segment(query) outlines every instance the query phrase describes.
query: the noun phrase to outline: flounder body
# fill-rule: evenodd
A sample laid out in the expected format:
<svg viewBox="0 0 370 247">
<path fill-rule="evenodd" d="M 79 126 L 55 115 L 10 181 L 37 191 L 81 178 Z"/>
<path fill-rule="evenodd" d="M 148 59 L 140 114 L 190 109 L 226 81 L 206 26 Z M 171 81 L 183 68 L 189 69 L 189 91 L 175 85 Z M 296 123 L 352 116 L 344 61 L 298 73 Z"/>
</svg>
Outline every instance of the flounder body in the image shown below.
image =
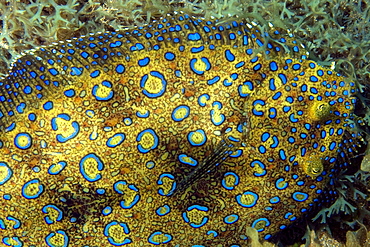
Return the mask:
<svg viewBox="0 0 370 247">
<path fill-rule="evenodd" d="M 352 151 L 341 144 L 346 132 L 351 132 L 349 123 L 354 105 L 354 84 L 311 61 L 305 59 L 305 54 L 292 38 L 273 30 L 268 34 L 251 25 L 240 22 L 226 24 L 175 15 L 148 26 L 129 31 L 93 35 L 37 49 L 18 59 L 13 65 L 7 77 L 0 82 L 0 233 L 2 242 L 9 246 L 146 246 L 162 244 L 168 246 L 246 246 L 245 228 L 252 226 L 259 231 L 261 237 L 267 239 L 305 214 L 321 198 L 336 169 L 338 154 Z"/>
</svg>

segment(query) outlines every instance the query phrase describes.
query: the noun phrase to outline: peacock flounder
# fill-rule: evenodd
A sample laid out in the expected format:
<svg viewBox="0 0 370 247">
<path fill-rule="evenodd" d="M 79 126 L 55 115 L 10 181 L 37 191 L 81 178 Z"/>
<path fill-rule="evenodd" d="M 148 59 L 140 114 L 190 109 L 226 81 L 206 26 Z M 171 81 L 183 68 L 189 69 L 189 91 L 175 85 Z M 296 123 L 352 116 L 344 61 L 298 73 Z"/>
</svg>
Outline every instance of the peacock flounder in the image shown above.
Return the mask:
<svg viewBox="0 0 370 247">
<path fill-rule="evenodd" d="M 351 119 L 355 101 L 353 83 L 307 59 L 304 52 L 293 38 L 273 30 L 268 33 L 260 30 L 258 26 L 234 21 L 227 25 L 186 16 L 173 15 L 147 26 L 128 31 L 92 35 L 33 50 L 14 62 L 7 77 L 0 82 L 0 233 L 2 242 L 9 246 L 146 246 L 162 244 L 169 246 L 246 246 L 245 228 L 252 226 L 259 231 L 261 237 L 267 239 L 306 213 L 318 200 L 329 200 L 332 195 L 322 196 L 328 183 L 332 183 L 338 155 L 351 152 L 351 144 L 342 145 L 344 137 L 356 139 L 347 120 Z"/>
</svg>

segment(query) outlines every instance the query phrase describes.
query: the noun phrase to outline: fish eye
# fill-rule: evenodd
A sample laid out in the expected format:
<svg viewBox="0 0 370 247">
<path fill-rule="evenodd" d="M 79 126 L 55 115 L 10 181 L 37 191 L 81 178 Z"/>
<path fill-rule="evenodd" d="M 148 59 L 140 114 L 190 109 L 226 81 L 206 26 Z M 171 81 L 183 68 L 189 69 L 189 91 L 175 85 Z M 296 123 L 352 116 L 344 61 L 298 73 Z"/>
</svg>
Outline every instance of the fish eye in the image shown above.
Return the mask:
<svg viewBox="0 0 370 247">
<path fill-rule="evenodd" d="M 314 178 L 316 177 L 322 173 L 324 169 L 323 162 L 321 158 L 316 156 L 312 156 L 304 163 L 303 168 L 306 174 Z"/>
<path fill-rule="evenodd" d="M 327 102 L 317 102 L 310 107 L 309 114 L 312 120 L 317 121 L 323 121 L 327 120 L 330 115 L 332 111 L 332 106 Z"/>
</svg>

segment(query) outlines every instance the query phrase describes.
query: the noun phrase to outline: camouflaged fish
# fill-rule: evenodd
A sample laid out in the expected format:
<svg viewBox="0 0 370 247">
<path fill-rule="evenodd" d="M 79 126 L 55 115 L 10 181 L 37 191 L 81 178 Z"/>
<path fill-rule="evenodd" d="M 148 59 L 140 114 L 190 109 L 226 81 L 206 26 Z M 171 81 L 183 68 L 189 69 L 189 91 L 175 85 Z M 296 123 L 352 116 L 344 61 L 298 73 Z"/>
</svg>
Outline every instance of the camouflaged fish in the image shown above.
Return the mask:
<svg viewBox="0 0 370 247">
<path fill-rule="evenodd" d="M 261 238 L 268 239 L 307 213 L 318 200 L 329 200 L 333 195 L 323 193 L 328 184 L 333 182 L 333 174 L 338 168 L 338 154 L 345 156 L 352 151 L 356 137 L 348 120 L 352 118 L 355 88 L 353 83 L 307 59 L 305 50 L 291 37 L 272 28 L 268 33 L 260 30 L 258 26 L 235 21 L 221 25 L 216 21 L 208 21 L 187 16 L 174 15 L 135 30 L 92 35 L 33 50 L 15 61 L 8 76 L 0 82 L 0 239 L 7 246 L 153 246 L 247 246 L 246 227 L 257 228 Z"/>
</svg>

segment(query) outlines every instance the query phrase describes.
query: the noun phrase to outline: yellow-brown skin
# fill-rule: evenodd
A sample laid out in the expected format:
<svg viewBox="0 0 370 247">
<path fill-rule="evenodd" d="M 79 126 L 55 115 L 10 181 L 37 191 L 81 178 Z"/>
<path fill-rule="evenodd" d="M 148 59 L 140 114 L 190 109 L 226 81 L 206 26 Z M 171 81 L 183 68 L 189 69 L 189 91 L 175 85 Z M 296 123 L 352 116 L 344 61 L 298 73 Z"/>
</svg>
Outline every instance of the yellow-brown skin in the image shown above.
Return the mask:
<svg viewBox="0 0 370 247">
<path fill-rule="evenodd" d="M 189 21 L 170 20 L 171 23 L 191 26 L 190 30 L 162 34 L 164 38 L 179 38 L 180 42 L 157 42 L 152 38 L 146 39 L 135 34 L 127 34 L 119 38 L 115 35 L 108 41 L 94 48 L 83 48 L 90 43 L 86 38 L 70 48 L 59 44 L 23 57 L 17 64 L 26 68 L 28 78 L 23 80 L 11 75 L 2 81 L 6 84 L 19 81 L 21 97 L 12 97 L 17 104 L 24 101 L 27 105 L 22 115 L 9 103 L 2 103 L 0 110 L 13 109 L 16 115 L 1 118 L 0 139 L 0 161 L 3 165 L 0 172 L 0 181 L 5 180 L 7 166 L 14 174 L 0 186 L 0 218 L 6 226 L 0 235 L 14 239 L 2 240 L 14 244 L 21 240 L 24 245 L 49 246 L 66 245 L 64 234 L 68 236 L 69 246 L 110 246 L 109 240 L 118 243 L 131 240 L 131 246 L 151 246 L 148 239 L 170 246 L 188 246 L 199 244 L 214 246 L 245 245 L 245 227 L 252 226 L 262 231 L 261 238 L 276 233 L 282 225 L 288 225 L 321 194 L 316 192 L 325 188 L 329 178 L 312 170 L 312 165 L 321 166 L 327 175 L 335 163 L 328 160 L 337 156 L 338 147 L 328 150 L 332 141 L 341 142 L 344 134 L 338 134 L 337 129 L 349 130 L 344 124 L 354 108 L 351 93 L 343 95 L 344 90 L 354 90 L 352 84 L 320 67 L 311 68 L 312 61 L 295 59 L 302 53 L 289 54 L 264 47 L 262 53 L 246 55 L 246 49 L 260 47 L 249 34 L 249 45 L 243 45 L 241 36 L 249 29 L 244 26 L 221 32 L 211 31 L 223 35 L 222 41 L 209 40 L 199 24 L 196 29 Z M 193 166 L 180 162 L 180 154 L 186 154 L 185 161 L 197 160 L 198 166 L 215 150 L 217 144 L 231 136 L 240 139 L 240 143 L 232 141 L 234 156 L 242 150 L 240 157 L 230 157 L 214 170 L 173 196 L 158 193 L 169 194 L 175 181 L 179 183 L 193 170 Z M 64 55 L 60 63 L 48 64 L 48 59 L 56 60 L 60 49 L 74 49 L 72 62 Z M 147 96 L 159 92 L 162 86 L 159 77 L 149 73 L 153 71 L 161 72 L 167 82 L 165 91 L 157 98 Z M 52 165 L 62 161 L 67 164 L 59 174 L 51 175 L 48 170 Z M 188 106 L 191 111 L 186 118 L 186 110 L 178 111 L 176 116 L 184 120 L 174 121 L 171 116 L 175 108 L 181 105 Z M 124 134 L 123 142 L 116 135 L 115 147 L 107 147 L 107 140 L 119 132 Z M 107 47 L 109 52 L 122 52 L 122 56 L 114 55 L 102 60 L 102 47 Z M 207 138 L 202 146 L 191 145 L 188 134 L 193 132 L 193 143 L 203 143 L 199 129 L 203 130 Z M 41 210 L 50 203 L 63 212 L 63 219 L 57 220 L 58 212 L 50 207 L 46 213 Z M 160 217 L 155 210 L 167 204 L 171 211 Z M 36 98 L 35 84 L 43 85 L 43 99 Z M 119 203 L 124 200 L 127 207 L 138 194 L 140 198 L 130 209 L 124 209 Z M 202 40 L 187 40 L 187 34 L 198 32 L 202 35 Z M 71 75 L 72 67 L 80 68 L 89 64 L 79 76 Z M 44 73 L 43 80 L 58 81 L 59 87 L 45 85 L 40 77 Z M 323 80 L 332 85 L 343 81 L 343 85 L 335 89 L 322 85 Z M 143 43 L 144 50 L 129 51 L 135 43 Z M 15 220 L 8 220 L 9 215 L 22 222 L 19 228 L 13 229 Z M 32 93 L 26 95 L 22 90 L 27 84 L 33 87 Z M 330 101 L 338 101 L 320 113 L 321 102 L 328 106 Z M 141 67 L 138 61 L 150 57 L 149 65 Z M 228 38 L 229 33 L 237 33 L 237 29 L 242 31 L 233 41 Z M 192 53 L 191 48 L 205 45 L 204 51 Z M 20 133 L 28 133 L 33 143 L 28 143 L 27 137 L 16 137 Z M 72 88 L 76 94 L 69 98 L 63 93 Z M 234 61 L 227 60 L 226 49 L 236 57 Z M 108 206 L 112 208 L 111 214 L 103 215 L 102 210 Z M 108 48 L 116 40 L 122 41 L 122 46 Z M 79 132 L 74 136 L 73 121 L 79 125 Z M 176 56 L 172 61 L 165 58 L 168 51 Z M 273 60 L 278 68 L 275 72 L 268 66 Z M 269 80 L 275 78 L 275 90 L 270 89 Z M 157 135 L 141 133 L 150 127 Z M 22 187 L 25 194 L 37 197 L 29 200 L 22 196 Z M 335 91 L 337 95 L 325 97 L 325 91 Z M 308 198 L 300 203 L 293 199 L 304 199 L 305 195 L 294 192 L 307 193 Z M 279 73 L 286 75 L 287 83 L 283 85 Z M 45 110 L 47 101 L 53 101 L 53 108 Z M 30 112 L 38 116 L 35 121 L 28 120 Z M 236 214 L 239 218 L 235 223 L 227 224 L 225 217 L 232 222 Z M 276 117 L 269 117 L 272 107 L 276 108 Z M 98 69 L 101 73 L 95 78 L 89 74 Z M 296 62 L 302 66 L 298 71 L 291 68 Z M 124 72 L 117 73 L 119 63 L 125 67 Z M 211 85 L 207 81 L 219 76 L 219 80 Z M 9 131 L 5 130 L 13 121 L 16 127 Z M 259 62 L 262 66 L 257 72 L 252 68 Z M 29 71 L 34 71 L 39 74 L 32 80 Z M 295 113 L 296 123 L 289 119 L 290 113 Z M 36 196 L 39 184 L 43 186 L 43 192 Z M 90 55 L 85 60 L 80 53 L 87 51 Z M 270 137 L 263 141 L 263 132 L 269 132 Z M 311 75 L 317 76 L 318 82 L 309 81 Z M 156 43 L 162 45 L 159 50 L 151 49 Z M 276 92 L 282 92 L 281 98 L 273 99 Z M 259 58 L 255 64 L 250 61 L 256 54 Z M 104 167 L 98 170 L 97 161 L 103 162 Z M 50 68 L 54 68 L 60 73 L 53 76 Z M 129 232 L 125 233 L 121 222 L 127 225 Z M 237 174 L 240 182 L 235 186 L 236 177 L 229 174 Z M 284 113 L 283 106 L 290 106 L 291 110 Z M 71 119 L 63 119 L 59 114 L 67 114 Z M 280 197 L 280 202 L 270 201 L 276 196 Z M 101 84 L 105 80 L 110 82 L 111 87 Z M 148 79 L 141 86 L 141 81 L 146 74 Z M 244 125 L 241 132 L 236 130 L 239 124 Z M 328 133 L 324 138 L 320 138 L 322 130 Z M 46 223 L 45 216 L 53 220 L 51 224 Z M 252 27 L 252 31 L 263 42 L 262 38 Z M 267 49 L 271 52 L 267 58 L 263 51 Z M 308 89 L 304 92 L 300 89 L 304 83 Z M 138 145 L 150 151 L 142 153 Z M 28 181 L 37 181 L 32 185 L 24 186 Z M 311 93 L 310 88 L 317 88 L 317 94 Z M 233 83 L 227 86 L 223 83 L 226 79 Z M 260 144 L 265 146 L 266 152 L 260 151 Z M 160 178 L 161 174 L 172 174 L 173 178 L 167 176 Z M 322 70 L 325 75 L 318 77 L 318 70 Z M 235 80 L 230 77 L 233 73 L 239 74 Z M 210 99 L 198 98 L 207 93 Z M 45 66 L 45 73 L 38 69 L 41 65 Z M 98 194 L 96 189 L 105 189 L 104 193 Z M 293 103 L 286 100 L 287 96 L 293 97 Z M 304 128 L 305 123 L 312 126 L 310 130 Z M 94 53 L 99 54 L 100 58 L 92 59 Z M 146 29 L 153 34 L 156 27 Z M 11 199 L 5 200 L 3 195 L 11 195 Z M 211 120 L 223 122 L 216 126 Z M 203 225 L 197 229 L 189 224 Z M 193 68 L 204 72 L 197 75 Z M 235 66 L 242 61 L 246 63 L 240 67 Z M 289 142 L 289 137 L 294 137 L 295 143 Z M 293 162 L 288 160 L 290 156 L 296 156 Z M 137 190 L 130 189 L 127 185 L 134 185 Z M 26 61 L 31 61 L 33 65 L 25 66 Z M 58 136 L 67 140 L 63 142 L 58 141 Z M 276 148 L 272 148 L 277 139 L 279 144 Z M 62 74 L 64 64 L 69 68 Z M 283 160 L 281 152 L 285 153 L 287 159 Z M 283 47 L 272 41 L 274 47 Z M 211 69 L 203 60 L 208 59 Z M 323 96 L 318 104 L 317 95 Z M 306 148 L 306 153 L 301 155 L 302 148 Z M 328 119 L 332 119 L 332 123 L 324 124 Z M 320 151 L 321 146 L 327 147 L 325 151 Z M 178 50 L 184 44 L 184 52 Z M 247 81 L 254 85 L 249 89 Z M 137 117 L 149 113 L 149 117 Z M 329 136 L 331 127 L 335 133 Z M 298 185 L 298 181 L 303 181 L 305 185 Z M 255 110 L 263 116 L 254 115 Z M 8 91 L 2 88 L 1 95 Z M 55 48 L 57 53 L 48 52 Z M 291 57 L 292 63 L 285 63 Z M 252 194 L 258 194 L 257 201 Z M 308 134 L 305 139 L 300 134 Z M 158 136 L 158 144 L 153 143 Z M 156 164 L 149 169 L 151 162 Z M 201 207 L 191 208 L 194 204 Z M 42 60 L 35 60 L 38 55 Z M 130 56 L 129 62 L 124 58 Z"/>
</svg>

